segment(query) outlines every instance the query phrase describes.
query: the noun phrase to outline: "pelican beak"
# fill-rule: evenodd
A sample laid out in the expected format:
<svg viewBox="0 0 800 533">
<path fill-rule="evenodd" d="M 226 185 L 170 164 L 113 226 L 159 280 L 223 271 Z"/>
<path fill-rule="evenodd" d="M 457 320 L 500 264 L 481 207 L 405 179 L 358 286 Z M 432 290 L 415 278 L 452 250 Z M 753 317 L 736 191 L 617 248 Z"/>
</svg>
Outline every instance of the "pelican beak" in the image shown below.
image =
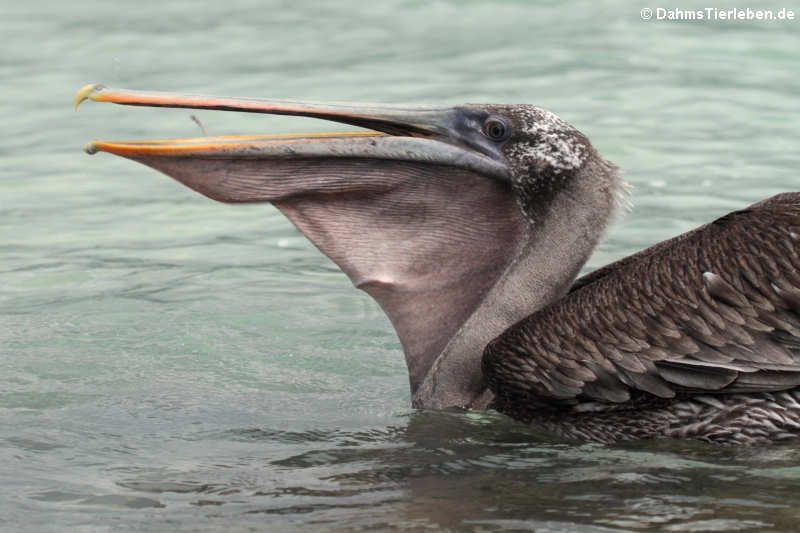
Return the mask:
<svg viewBox="0 0 800 533">
<path fill-rule="evenodd" d="M 327 103 L 249 98 L 230 98 L 115 89 L 98 84 L 90 84 L 80 89 L 75 98 L 75 109 L 85 100 L 140 106 L 200 109 L 313 117 L 358 126 L 367 131 L 205 137 L 135 141 L 118 141 L 96 140 L 86 145 L 85 152 L 92 154 L 102 151 L 134 159 L 143 157 L 222 158 L 272 159 L 287 157 L 329 157 L 403 160 L 460 167 L 502 180 L 507 180 L 508 172 L 505 162 L 470 145 L 469 138 L 462 133 L 469 121 L 462 108 L 443 106 Z"/>
<path fill-rule="evenodd" d="M 312 117 L 357 126 L 363 131 L 249 135 L 130 141 L 94 140 L 85 147 L 90 154 L 103 151 L 129 158 L 159 170 L 194 190 L 221 202 L 272 202 L 360 288 L 373 295 L 393 322 L 406 352 L 413 391 L 441 351 L 525 243 L 528 226 L 513 195 L 509 166 L 501 146 L 482 132 L 492 108 L 485 106 L 434 106 L 328 103 L 185 95 L 117 89 L 90 84 L 79 91 L 75 99 L 76 107 L 86 100 L 127 105 L 217 110 Z"/>
</svg>

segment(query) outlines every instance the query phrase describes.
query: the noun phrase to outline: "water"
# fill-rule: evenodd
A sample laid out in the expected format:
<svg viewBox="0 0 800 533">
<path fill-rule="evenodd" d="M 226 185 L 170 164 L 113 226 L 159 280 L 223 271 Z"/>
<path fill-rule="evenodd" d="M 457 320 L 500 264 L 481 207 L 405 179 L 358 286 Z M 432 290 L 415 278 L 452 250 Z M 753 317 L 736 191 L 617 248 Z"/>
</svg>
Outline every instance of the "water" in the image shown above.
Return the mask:
<svg viewBox="0 0 800 533">
<path fill-rule="evenodd" d="M 593 268 L 780 191 L 797 189 L 800 74 L 799 22 L 643 22 L 639 2 L 517 2 L 441 1 L 308 3 L 244 0 L 221 2 L 2 2 L 0 189 L 0 529 L 11 531 L 425 530 L 478 531 L 795 531 L 800 449 L 793 445 L 754 450 L 675 442 L 629 443 L 609 446 L 565 443 L 496 415 L 411 411 L 399 342 L 379 309 L 268 205 L 230 206 L 213 203 L 147 168 L 106 155 L 85 156 L 80 147 L 92 138 L 148 138 L 199 134 L 187 111 L 134 108 L 88 103 L 75 115 L 70 99 L 84 83 L 229 95 L 397 102 L 531 102 L 550 108 L 585 132 L 605 155 L 622 166 L 634 187 L 634 211 L 615 226 L 586 269 Z M 197 112 L 211 134 L 240 134 L 318 129 L 324 126 L 308 119 Z"/>
</svg>

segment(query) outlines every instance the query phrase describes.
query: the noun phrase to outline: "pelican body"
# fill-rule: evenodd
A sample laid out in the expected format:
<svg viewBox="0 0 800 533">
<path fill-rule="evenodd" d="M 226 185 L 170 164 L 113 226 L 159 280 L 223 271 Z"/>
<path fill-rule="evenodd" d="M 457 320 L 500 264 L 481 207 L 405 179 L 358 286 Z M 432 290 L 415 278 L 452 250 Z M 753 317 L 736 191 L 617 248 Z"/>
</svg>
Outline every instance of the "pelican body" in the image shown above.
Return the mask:
<svg viewBox="0 0 800 533">
<path fill-rule="evenodd" d="M 414 407 L 493 409 L 566 438 L 607 442 L 624 439 L 687 438 L 730 444 L 750 444 L 796 438 L 800 433 L 800 193 L 787 193 L 770 198 L 576 279 L 578 273 L 627 199 L 628 188 L 615 165 L 602 157 L 584 135 L 549 111 L 530 105 L 423 106 L 326 103 L 198 96 L 124 90 L 89 84 L 78 92 L 76 105 L 87 99 L 133 105 L 224 110 L 307 116 L 359 126 L 365 131 L 351 132 L 210 137 L 147 141 L 92 141 L 86 152 L 109 152 L 143 163 L 220 202 L 271 202 L 350 277 L 354 285 L 372 295 L 390 319 L 404 348 Z"/>
</svg>

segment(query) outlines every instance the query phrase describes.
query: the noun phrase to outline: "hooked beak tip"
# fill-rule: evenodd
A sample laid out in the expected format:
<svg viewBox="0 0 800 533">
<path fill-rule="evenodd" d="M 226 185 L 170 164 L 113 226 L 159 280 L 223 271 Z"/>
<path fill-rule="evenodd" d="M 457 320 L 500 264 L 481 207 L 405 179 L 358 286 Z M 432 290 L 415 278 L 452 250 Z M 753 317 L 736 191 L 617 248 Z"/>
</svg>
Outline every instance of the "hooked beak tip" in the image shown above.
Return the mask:
<svg viewBox="0 0 800 533">
<path fill-rule="evenodd" d="M 76 111 L 82 102 L 88 99 L 96 100 L 96 94 L 104 88 L 103 84 L 95 83 L 86 85 L 79 90 L 76 95 L 74 101 L 74 107 Z"/>
<path fill-rule="evenodd" d="M 94 141 L 87 143 L 83 148 L 84 152 L 90 155 L 96 154 L 99 150 L 97 146 Z"/>
</svg>

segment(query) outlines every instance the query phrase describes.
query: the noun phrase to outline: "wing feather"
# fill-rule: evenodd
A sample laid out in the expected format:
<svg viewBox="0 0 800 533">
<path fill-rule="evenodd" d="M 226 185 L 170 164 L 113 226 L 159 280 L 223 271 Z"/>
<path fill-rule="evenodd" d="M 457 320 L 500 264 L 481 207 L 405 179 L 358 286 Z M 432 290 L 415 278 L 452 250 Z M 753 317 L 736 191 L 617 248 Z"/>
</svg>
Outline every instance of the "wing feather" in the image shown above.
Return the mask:
<svg viewBox="0 0 800 533">
<path fill-rule="evenodd" d="M 512 326 L 486 347 L 483 362 L 484 374 L 499 403 L 579 402 L 585 400 L 621 403 L 629 400 L 634 390 L 665 398 L 688 394 L 782 391 L 800 385 L 800 193 L 786 193 L 769 199 L 605 267 L 577 281 L 568 296 Z"/>
</svg>

